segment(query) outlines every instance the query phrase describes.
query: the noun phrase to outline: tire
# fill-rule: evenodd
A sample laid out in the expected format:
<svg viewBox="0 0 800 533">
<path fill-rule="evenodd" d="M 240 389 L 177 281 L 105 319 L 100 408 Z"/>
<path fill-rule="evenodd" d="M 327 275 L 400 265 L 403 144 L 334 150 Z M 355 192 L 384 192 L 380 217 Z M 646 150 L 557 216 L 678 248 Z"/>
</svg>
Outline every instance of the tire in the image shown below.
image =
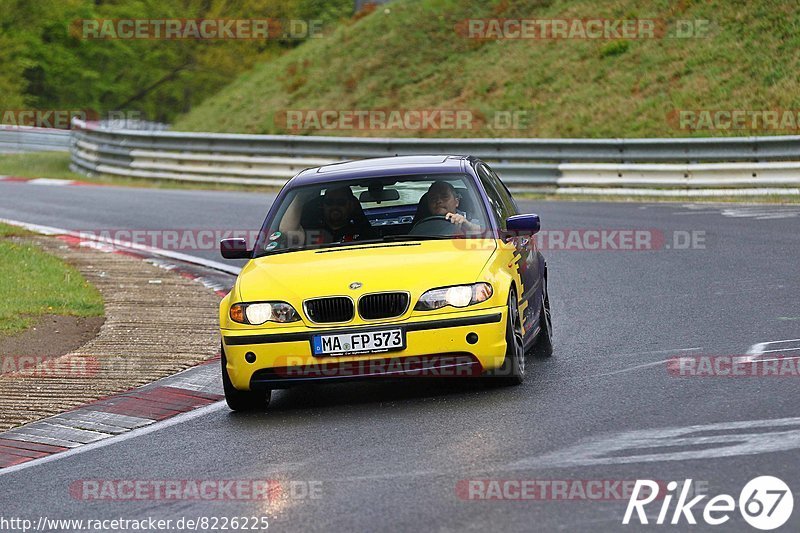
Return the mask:
<svg viewBox="0 0 800 533">
<path fill-rule="evenodd" d="M 540 330 L 538 334 L 535 342 L 531 351 L 534 356 L 541 358 L 547 358 L 553 356 L 552 327 L 552 320 L 546 283 L 545 283 L 540 310 L 539 321 Z"/>
<path fill-rule="evenodd" d="M 506 322 L 506 341 L 507 347 L 505 359 L 502 366 L 495 373 L 499 380 L 501 385 L 510 386 L 519 385 L 523 383 L 525 375 L 525 356 L 522 332 L 522 320 L 519 311 L 518 302 L 515 289 L 512 288 L 509 293 L 508 304 L 508 312 Z"/>
<path fill-rule="evenodd" d="M 232 384 L 226 368 L 226 358 L 224 348 L 221 348 L 221 365 L 223 388 L 226 402 L 229 408 L 234 411 L 248 411 L 265 410 L 269 404 L 271 397 L 271 389 L 264 389 L 252 391 L 242 391 L 235 388 Z"/>
</svg>

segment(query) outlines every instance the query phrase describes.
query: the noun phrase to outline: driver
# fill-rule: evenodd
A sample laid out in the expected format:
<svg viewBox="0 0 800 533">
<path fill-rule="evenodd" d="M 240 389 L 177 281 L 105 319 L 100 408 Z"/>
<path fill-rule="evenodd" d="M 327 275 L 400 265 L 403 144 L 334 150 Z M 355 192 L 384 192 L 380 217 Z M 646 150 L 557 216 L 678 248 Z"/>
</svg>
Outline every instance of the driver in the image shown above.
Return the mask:
<svg viewBox="0 0 800 533">
<path fill-rule="evenodd" d="M 327 189 L 322 199 L 321 217 L 304 228 L 300 223 L 301 216 L 304 206 L 315 197 L 317 193 L 302 193 L 297 196 L 287 210 L 280 224 L 280 231 L 294 237 L 294 241 L 300 244 L 323 244 L 339 242 L 347 242 L 374 237 L 374 232 L 367 220 L 358 220 L 356 216 L 360 207 L 349 186 L 340 186 Z"/>
<path fill-rule="evenodd" d="M 460 231 L 464 233 L 475 233 L 483 231 L 477 220 L 468 220 L 466 212 L 458 210 L 461 198 L 461 196 L 456 190 L 454 186 L 448 182 L 443 180 L 437 180 L 432 183 L 426 194 L 427 209 L 431 216 L 442 216 L 453 224 L 457 226 Z"/>
</svg>

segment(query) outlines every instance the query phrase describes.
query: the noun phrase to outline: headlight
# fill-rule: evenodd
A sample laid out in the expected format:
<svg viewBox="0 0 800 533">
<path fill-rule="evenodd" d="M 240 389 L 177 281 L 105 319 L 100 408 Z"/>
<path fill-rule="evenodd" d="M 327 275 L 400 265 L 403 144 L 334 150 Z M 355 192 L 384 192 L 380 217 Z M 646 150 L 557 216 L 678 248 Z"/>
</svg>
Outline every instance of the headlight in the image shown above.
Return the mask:
<svg viewBox="0 0 800 533">
<path fill-rule="evenodd" d="M 284 323 L 299 321 L 300 317 L 296 311 L 290 304 L 283 302 L 260 302 L 258 303 L 238 303 L 231 306 L 229 316 L 235 322 L 253 325 L 259 325 L 269 321 L 273 322 Z"/>
<path fill-rule="evenodd" d="M 435 310 L 449 305 L 450 306 L 461 308 L 480 303 L 489 299 L 493 295 L 493 290 L 490 284 L 481 282 L 469 285 L 462 285 L 432 289 L 424 293 L 416 305 L 415 310 L 422 311 Z"/>
</svg>

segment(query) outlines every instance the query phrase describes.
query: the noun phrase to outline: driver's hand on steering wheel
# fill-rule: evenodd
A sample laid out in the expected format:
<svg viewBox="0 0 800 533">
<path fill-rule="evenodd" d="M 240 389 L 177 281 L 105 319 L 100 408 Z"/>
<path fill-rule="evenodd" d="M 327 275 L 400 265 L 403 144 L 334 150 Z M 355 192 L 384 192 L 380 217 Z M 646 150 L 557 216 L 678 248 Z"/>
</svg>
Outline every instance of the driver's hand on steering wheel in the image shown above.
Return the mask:
<svg viewBox="0 0 800 533">
<path fill-rule="evenodd" d="M 444 217 L 452 223 L 460 226 L 462 224 L 466 221 L 466 217 L 462 215 L 456 213 L 452 213 L 448 212 Z"/>
<path fill-rule="evenodd" d="M 464 229 L 470 232 L 476 232 L 481 230 L 480 226 L 477 225 L 468 221 L 465 216 L 457 213 L 448 212 L 445 216 L 445 219 L 449 220 L 453 224 L 457 225 L 460 229 Z"/>
</svg>

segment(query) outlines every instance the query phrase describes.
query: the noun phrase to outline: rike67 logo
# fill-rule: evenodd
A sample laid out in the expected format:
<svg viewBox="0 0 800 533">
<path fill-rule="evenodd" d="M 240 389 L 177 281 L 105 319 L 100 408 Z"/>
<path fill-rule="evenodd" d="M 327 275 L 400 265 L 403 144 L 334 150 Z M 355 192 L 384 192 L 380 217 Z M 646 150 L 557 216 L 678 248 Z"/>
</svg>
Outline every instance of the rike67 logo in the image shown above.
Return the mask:
<svg viewBox="0 0 800 533">
<path fill-rule="evenodd" d="M 676 525 L 684 522 L 693 525 L 698 524 L 694 514 L 702 512 L 702 520 L 709 525 L 722 525 L 729 521 L 738 506 L 739 513 L 748 524 L 760 530 L 774 530 L 787 522 L 792 514 L 794 502 L 791 490 L 781 479 L 771 476 L 760 476 L 748 482 L 739 494 L 738 503 L 732 495 L 721 494 L 709 499 L 700 510 L 700 504 L 708 495 L 698 495 L 689 500 L 692 490 L 692 479 L 687 479 L 680 488 L 678 482 L 672 481 L 666 485 L 666 494 L 660 494 L 659 490 L 664 485 L 651 480 L 637 480 L 630 498 L 622 523 L 626 525 L 630 524 L 635 512 L 639 523 L 645 525 L 652 523 L 659 525 L 667 524 Z M 661 505 L 654 523 L 652 513 L 649 517 L 644 508 L 658 499 Z M 670 517 L 670 507 L 675 496 L 677 496 L 677 503 Z M 641 493 L 646 495 L 640 498 Z"/>
</svg>

